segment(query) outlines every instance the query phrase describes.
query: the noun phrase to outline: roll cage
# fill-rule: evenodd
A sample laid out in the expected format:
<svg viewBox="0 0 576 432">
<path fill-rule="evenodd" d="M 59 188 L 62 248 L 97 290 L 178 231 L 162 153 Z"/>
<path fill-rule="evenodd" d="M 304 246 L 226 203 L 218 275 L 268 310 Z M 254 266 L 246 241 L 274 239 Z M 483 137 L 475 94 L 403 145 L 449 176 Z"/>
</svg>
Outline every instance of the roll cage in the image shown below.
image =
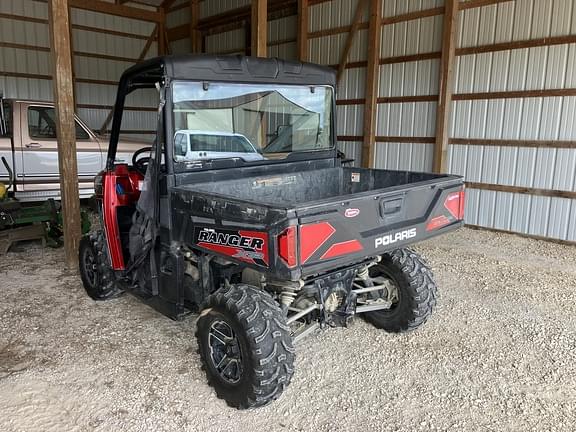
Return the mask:
<svg viewBox="0 0 576 432">
<path fill-rule="evenodd" d="M 173 80 L 185 80 L 201 82 L 216 82 L 300 85 L 304 83 L 311 86 L 320 85 L 336 88 L 335 75 L 332 69 L 308 63 L 293 62 L 272 58 L 260 58 L 236 56 L 188 55 L 178 55 L 153 58 L 129 68 L 121 77 L 118 88 L 106 165 L 108 171 L 114 168 L 126 96 L 137 89 L 158 89 L 160 93 L 159 122 L 155 143 L 163 144 L 165 165 L 165 172 L 169 175 L 182 170 L 177 165 L 172 157 L 173 149 L 174 126 L 170 86 Z M 333 101 L 332 111 L 331 132 L 332 147 L 328 150 L 320 150 L 311 152 L 293 153 L 283 160 L 265 160 L 257 162 L 250 162 L 250 165 L 261 164 L 270 164 L 337 157 L 334 115 L 335 111 L 335 101 Z M 208 161 L 196 165 L 194 170 L 222 168 L 242 166 L 246 162 L 236 159 L 216 162 Z"/>
</svg>

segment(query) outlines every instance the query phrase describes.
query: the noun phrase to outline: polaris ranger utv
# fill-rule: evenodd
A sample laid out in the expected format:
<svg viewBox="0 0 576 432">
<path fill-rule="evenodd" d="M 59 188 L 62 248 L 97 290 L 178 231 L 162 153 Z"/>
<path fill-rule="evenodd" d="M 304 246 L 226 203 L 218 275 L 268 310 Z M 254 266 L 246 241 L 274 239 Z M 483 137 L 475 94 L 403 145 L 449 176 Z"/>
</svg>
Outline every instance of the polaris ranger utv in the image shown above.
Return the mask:
<svg viewBox="0 0 576 432">
<path fill-rule="evenodd" d="M 192 313 L 199 313 L 196 336 L 203 367 L 218 396 L 239 409 L 262 406 L 279 397 L 294 375 L 295 342 L 319 328 L 345 326 L 359 313 L 370 323 L 390 333 L 414 330 L 426 321 L 436 304 L 436 287 L 429 267 L 408 245 L 458 228 L 463 224 L 464 186 L 460 176 L 343 167 L 336 148 L 335 95 L 335 72 L 316 65 L 279 60 L 236 56 L 185 56 L 158 57 L 129 68 L 120 79 L 105 170 L 95 179 L 95 190 L 100 206 L 103 229 L 84 238 L 78 255 L 85 290 L 96 301 L 112 298 L 127 290 L 172 319 L 180 320 Z M 130 165 L 115 160 L 126 96 L 137 89 L 156 89 L 159 96 L 157 134 L 153 147 L 136 151 Z"/>
</svg>

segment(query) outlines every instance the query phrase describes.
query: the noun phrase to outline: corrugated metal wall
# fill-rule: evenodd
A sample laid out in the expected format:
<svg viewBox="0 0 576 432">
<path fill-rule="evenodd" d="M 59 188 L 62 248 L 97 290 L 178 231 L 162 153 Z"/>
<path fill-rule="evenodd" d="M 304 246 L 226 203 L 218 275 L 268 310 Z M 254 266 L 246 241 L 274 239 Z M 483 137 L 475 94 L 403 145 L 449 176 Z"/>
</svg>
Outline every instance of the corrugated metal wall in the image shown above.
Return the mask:
<svg viewBox="0 0 576 432">
<path fill-rule="evenodd" d="M 289 16 L 268 21 L 268 56 L 289 59 L 296 59 L 296 34 L 297 20 L 296 16 Z M 246 54 L 246 41 L 250 39 L 250 35 L 245 34 L 249 30 L 243 22 L 238 28 L 219 32 L 214 30 L 205 36 L 205 52 L 213 54 Z M 227 0 L 207 1 L 200 1 L 200 19 L 204 19 L 251 5 L 249 0 Z M 190 21 L 189 0 L 181 0 L 174 3 L 167 15 L 167 28 L 172 29 L 189 25 Z M 172 53 L 178 54 L 190 52 L 190 40 L 188 34 L 184 38 L 171 41 L 170 46 Z"/>
<path fill-rule="evenodd" d="M 576 5 L 574 0 L 503 0 L 489 5 L 473 0 L 464 0 L 469 4 L 459 12 L 459 32 L 455 70 L 455 83 L 448 165 L 450 172 L 463 175 L 471 185 L 468 195 L 467 222 L 476 225 L 565 240 L 576 241 L 576 200 L 561 194 L 576 191 L 576 147 L 576 108 L 576 40 L 541 46 L 498 47 L 494 44 L 576 35 Z M 432 167 L 442 34 L 443 0 L 383 0 L 376 135 L 375 167 L 429 171 Z M 75 61 L 78 111 L 92 127 L 100 127 L 114 99 L 116 79 L 138 56 L 153 28 L 151 23 L 73 9 Z M 31 0 L 1 0 L 0 13 L 28 17 L 20 20 L 0 18 L 0 84 L 8 96 L 48 100 L 52 98 L 50 75 L 46 4 Z M 357 164 L 361 164 L 367 47 L 367 16 L 365 12 L 348 58 L 348 63 L 338 88 L 338 145 Z M 309 12 L 309 60 L 324 65 L 338 65 L 359 0 L 311 1 Z M 287 16 L 268 22 L 269 55 L 289 59 L 296 59 L 296 16 Z M 167 12 L 167 27 L 180 36 L 170 42 L 171 53 L 190 52 L 188 31 L 190 15 L 189 0 L 177 0 Z M 212 33 L 205 37 L 205 51 L 212 53 L 245 53 L 246 28 L 241 24 L 222 33 Z M 201 19 L 249 5 L 249 0 L 217 0 L 200 2 Z M 146 129 L 154 122 L 152 112 L 132 111 L 128 116 L 128 129 Z M 570 88 L 572 95 L 528 94 L 522 92 Z M 131 101 L 132 106 L 151 107 L 151 96 Z M 115 35 L 87 30 L 85 26 L 110 29 Z M 156 55 L 155 42 L 147 56 Z M 500 92 L 519 92 L 505 97 Z"/>
<path fill-rule="evenodd" d="M 133 64 L 140 55 L 154 27 L 154 23 L 71 8 L 72 44 L 75 52 L 73 65 L 76 79 L 76 100 L 78 113 L 92 129 L 100 129 L 115 100 L 117 82 L 122 72 Z M 53 99 L 51 76 L 51 59 L 49 39 L 47 3 L 31 0 L 1 0 L 0 12 L 6 18 L 0 18 L 0 87 L 7 98 L 33 99 L 49 101 Z M 155 121 L 155 113 L 146 111 L 128 111 L 122 128 L 126 130 L 148 130 Z M 154 107 L 155 94 L 150 93 L 136 96 L 129 102 L 131 107 Z M 146 57 L 156 56 L 157 47 L 154 41 Z M 150 134 L 130 136 L 150 139 Z M 111 30 L 110 34 L 102 33 L 102 29 Z"/>
<path fill-rule="evenodd" d="M 546 190 L 576 191 L 576 149 L 557 148 L 553 142 L 536 148 L 513 144 L 515 140 L 561 140 L 576 141 L 576 97 L 570 96 L 558 97 L 498 98 L 488 95 L 486 99 L 453 101 L 452 137 L 487 140 L 490 145 L 449 145 L 449 167 L 451 172 L 463 175 L 467 181 L 484 185 L 503 185 Z M 455 93 L 496 92 L 576 88 L 576 43 L 508 50 L 457 56 Z M 460 11 L 459 48 L 576 34 L 576 6 L 573 0 L 518 0 Z M 576 242 L 576 199 L 470 188 L 467 197 L 467 222 L 475 225 Z M 500 140 L 511 140 L 507 145 L 496 145 Z"/>
<path fill-rule="evenodd" d="M 566 141 L 569 147 L 576 141 L 576 96 L 546 96 L 517 94 L 506 98 L 493 93 L 500 92 L 558 89 L 576 89 L 576 43 L 559 43 L 552 46 L 503 49 L 494 44 L 562 36 L 576 35 L 576 3 L 572 0 L 511 0 L 483 6 L 477 1 L 460 11 L 455 83 L 448 165 L 450 172 L 463 175 L 470 184 L 467 207 L 467 223 L 492 228 L 576 242 L 576 200 L 566 197 L 550 196 L 576 191 L 576 149 L 556 145 L 556 141 Z M 432 169 L 443 23 L 443 0 L 383 0 L 379 84 L 376 131 L 375 167 L 380 168 L 420 170 L 428 171 Z M 366 25 L 364 25 L 350 54 L 349 63 L 339 87 L 338 134 L 342 139 L 339 145 L 350 157 L 360 157 L 364 105 Z M 310 61 L 326 64 L 337 64 L 348 33 L 338 28 L 350 25 L 357 1 L 333 0 L 310 6 Z M 511 192 L 493 190 L 502 185 L 529 189 Z M 464 50 L 487 45 L 487 52 L 469 54 Z M 409 16 L 423 10 L 426 17 Z M 536 141 L 523 146 L 521 141 Z"/>
<path fill-rule="evenodd" d="M 311 5 L 309 9 L 309 41 L 308 45 L 309 55 L 309 61 L 325 65 L 338 65 L 349 33 L 345 31 L 333 32 L 340 28 L 351 25 L 358 5 L 358 0 L 334 0 Z M 361 140 L 351 138 L 363 136 L 363 119 L 364 105 L 362 100 L 365 96 L 365 82 L 366 70 L 365 66 L 345 69 L 337 90 L 337 96 L 339 100 L 358 100 L 353 104 L 337 104 L 337 129 L 339 149 L 345 153 L 348 158 L 354 159 L 354 165 L 359 166 L 361 162 Z M 358 30 L 350 51 L 348 62 L 365 62 L 367 54 L 367 32 L 366 27 Z M 367 9 L 360 18 L 362 22 L 367 22 Z"/>
</svg>

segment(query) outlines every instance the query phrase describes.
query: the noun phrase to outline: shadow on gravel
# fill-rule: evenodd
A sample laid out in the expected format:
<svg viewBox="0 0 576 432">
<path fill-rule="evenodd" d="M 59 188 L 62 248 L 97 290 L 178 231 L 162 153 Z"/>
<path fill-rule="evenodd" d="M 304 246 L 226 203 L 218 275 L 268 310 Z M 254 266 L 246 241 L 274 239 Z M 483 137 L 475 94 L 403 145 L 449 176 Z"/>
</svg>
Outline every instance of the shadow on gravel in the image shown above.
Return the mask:
<svg viewBox="0 0 576 432">
<path fill-rule="evenodd" d="M 26 350 L 26 346 L 21 339 L 12 338 L 4 343 L 0 342 L 0 380 L 7 378 L 15 374 L 26 371 L 31 364 L 34 358 L 34 353 Z"/>
</svg>

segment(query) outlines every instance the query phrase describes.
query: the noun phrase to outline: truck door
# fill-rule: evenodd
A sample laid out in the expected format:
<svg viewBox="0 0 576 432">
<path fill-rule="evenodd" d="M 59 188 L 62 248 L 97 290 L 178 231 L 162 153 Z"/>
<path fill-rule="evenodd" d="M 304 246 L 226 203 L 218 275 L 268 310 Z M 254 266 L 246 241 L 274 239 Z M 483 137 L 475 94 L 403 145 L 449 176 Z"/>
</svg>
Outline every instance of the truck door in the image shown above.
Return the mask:
<svg viewBox="0 0 576 432">
<path fill-rule="evenodd" d="M 21 138 L 20 149 L 22 154 L 23 170 L 21 174 L 24 191 L 46 191 L 59 189 L 58 144 L 56 134 L 55 110 L 52 106 L 39 104 L 21 104 Z M 103 165 L 103 157 L 99 142 L 90 130 L 77 118 L 75 119 L 79 187 L 81 196 L 92 194 L 94 176 L 100 171 Z"/>
<path fill-rule="evenodd" d="M 21 158 L 17 157 L 14 161 L 14 151 L 12 143 L 13 139 L 18 139 L 19 135 L 17 131 L 15 135 L 14 131 L 13 124 L 18 124 L 19 118 L 18 113 L 13 113 L 12 105 L 11 101 L 2 99 L 0 94 L 0 101 L 1 107 L 0 114 L 0 123 L 2 123 L 0 126 L 0 157 L 4 157 L 7 162 L 14 173 L 21 171 Z M 3 164 L 0 163 L 0 181 L 6 185 L 9 183 L 9 175 Z"/>
</svg>

